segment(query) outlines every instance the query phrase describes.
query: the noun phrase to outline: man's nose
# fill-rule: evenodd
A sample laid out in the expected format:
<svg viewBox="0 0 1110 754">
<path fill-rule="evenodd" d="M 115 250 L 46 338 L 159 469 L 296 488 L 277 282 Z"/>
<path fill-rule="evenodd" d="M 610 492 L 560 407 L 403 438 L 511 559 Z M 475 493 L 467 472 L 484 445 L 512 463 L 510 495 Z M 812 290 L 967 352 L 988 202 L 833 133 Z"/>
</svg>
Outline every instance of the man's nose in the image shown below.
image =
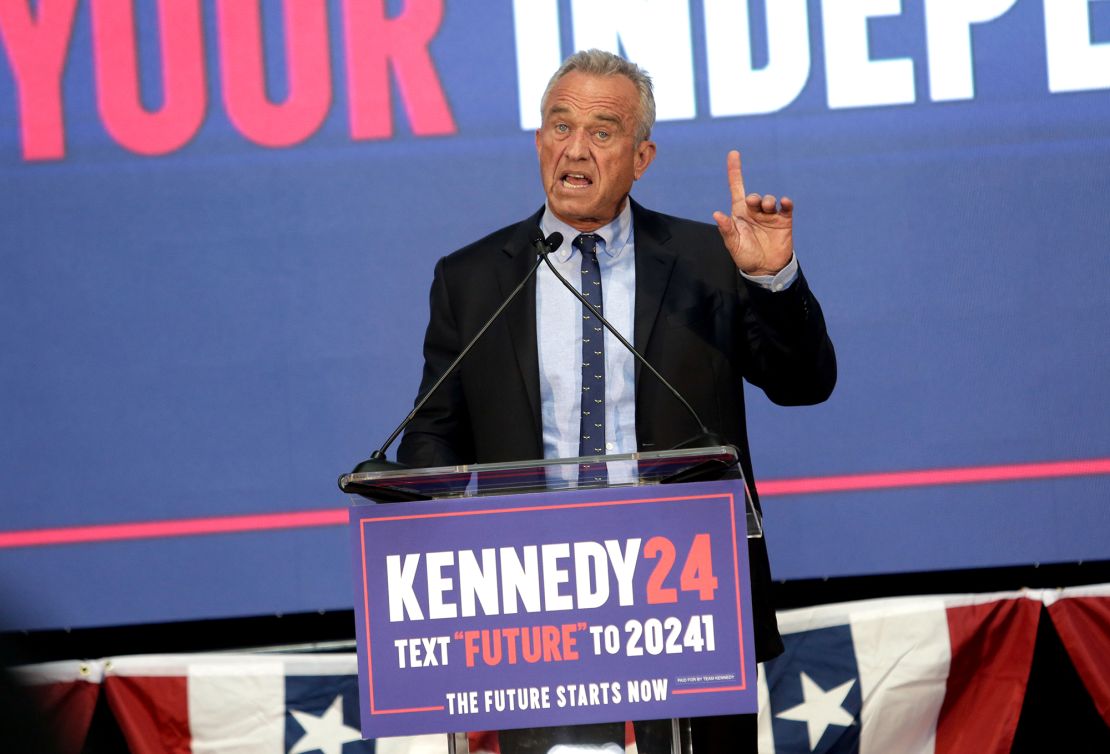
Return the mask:
<svg viewBox="0 0 1110 754">
<path fill-rule="evenodd" d="M 572 134 L 567 150 L 567 156 L 576 159 L 585 159 L 589 157 L 590 135 L 586 129 L 577 129 Z"/>
</svg>

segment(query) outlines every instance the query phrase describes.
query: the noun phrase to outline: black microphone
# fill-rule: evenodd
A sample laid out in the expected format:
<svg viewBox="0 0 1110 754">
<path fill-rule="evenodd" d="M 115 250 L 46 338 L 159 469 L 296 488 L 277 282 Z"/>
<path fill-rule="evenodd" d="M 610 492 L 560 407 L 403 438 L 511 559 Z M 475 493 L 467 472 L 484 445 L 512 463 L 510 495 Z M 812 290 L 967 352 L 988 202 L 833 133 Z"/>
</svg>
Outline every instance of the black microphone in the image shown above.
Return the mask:
<svg viewBox="0 0 1110 754">
<path fill-rule="evenodd" d="M 683 406 L 690 414 L 699 428 L 699 434 L 677 445 L 674 449 L 699 445 L 712 446 L 721 446 L 728 445 L 717 434 L 709 430 L 683 395 L 667 380 L 661 374 L 600 312 L 597 308 L 582 295 L 558 270 L 548 258 L 549 253 L 559 245 L 555 245 L 539 251 L 542 259 L 557 278 L 618 340 L 634 357 L 660 381 Z M 553 238 L 559 234 L 553 234 Z"/>
<path fill-rule="evenodd" d="M 370 472 L 396 470 L 409 468 L 403 464 L 389 461 L 386 457 L 385 452 L 446 380 L 452 374 L 478 341 L 532 278 L 548 253 L 561 245 L 563 239 L 562 234 L 555 232 L 545 239 L 542 230 L 535 226 L 530 235 L 530 243 L 538 255 L 536 261 L 525 276 L 467 344 L 439 378 L 419 399 L 412 410 L 396 428 L 379 448 L 373 452 L 369 458 L 361 462 L 352 470 L 351 474 Z M 339 479 L 340 490 L 346 491 L 343 480 L 349 475 L 341 475 Z"/>
</svg>

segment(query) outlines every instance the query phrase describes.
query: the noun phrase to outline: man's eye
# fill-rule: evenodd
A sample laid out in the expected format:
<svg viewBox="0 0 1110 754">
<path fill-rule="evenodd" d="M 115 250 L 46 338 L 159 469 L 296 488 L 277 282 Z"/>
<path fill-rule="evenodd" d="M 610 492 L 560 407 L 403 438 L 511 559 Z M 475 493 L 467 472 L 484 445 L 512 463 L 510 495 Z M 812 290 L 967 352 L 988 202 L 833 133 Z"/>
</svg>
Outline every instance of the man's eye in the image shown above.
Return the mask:
<svg viewBox="0 0 1110 754">
<path fill-rule="evenodd" d="M 555 131 L 559 133 L 566 133 L 570 130 L 566 123 L 560 123 L 555 125 Z"/>
<path fill-rule="evenodd" d="M 610 137 L 610 133 L 607 131 L 601 130 L 596 133 L 597 138 L 600 140 L 606 140 Z"/>
</svg>

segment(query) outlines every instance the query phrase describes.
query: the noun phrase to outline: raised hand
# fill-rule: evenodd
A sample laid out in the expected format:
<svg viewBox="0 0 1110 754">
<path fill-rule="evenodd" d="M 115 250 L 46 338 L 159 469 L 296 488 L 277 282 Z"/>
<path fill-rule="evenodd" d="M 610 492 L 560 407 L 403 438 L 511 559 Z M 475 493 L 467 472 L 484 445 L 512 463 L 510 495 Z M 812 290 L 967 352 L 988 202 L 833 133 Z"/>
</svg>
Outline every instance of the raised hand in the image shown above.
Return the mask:
<svg viewBox="0 0 1110 754">
<path fill-rule="evenodd" d="M 773 275 L 788 264 L 793 254 L 792 229 L 793 201 L 784 195 L 779 202 L 774 195 L 745 194 L 739 151 L 731 150 L 727 158 L 727 171 L 731 195 L 731 214 L 716 211 L 713 215 L 725 245 L 738 268 L 748 275 Z"/>
</svg>

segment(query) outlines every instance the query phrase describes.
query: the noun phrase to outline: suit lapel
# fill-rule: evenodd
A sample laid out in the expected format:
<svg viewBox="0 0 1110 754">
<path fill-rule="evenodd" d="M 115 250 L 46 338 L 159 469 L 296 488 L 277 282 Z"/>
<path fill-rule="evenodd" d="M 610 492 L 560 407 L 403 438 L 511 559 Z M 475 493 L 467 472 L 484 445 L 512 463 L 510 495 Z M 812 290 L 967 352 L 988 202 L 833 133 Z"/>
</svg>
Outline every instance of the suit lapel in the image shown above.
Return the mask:
<svg viewBox="0 0 1110 754">
<path fill-rule="evenodd" d="M 658 319 L 663 299 L 677 258 L 676 253 L 664 246 L 670 237 L 670 233 L 654 212 L 648 211 L 632 200 L 635 251 L 636 291 L 634 328 L 634 344 L 639 352 L 645 355 Z M 641 365 L 637 360 L 635 367 L 635 383 L 639 392 Z"/>
<path fill-rule="evenodd" d="M 525 388 L 537 437 L 542 447 L 542 428 L 540 408 L 538 355 L 536 320 L 536 282 L 534 277 L 502 316 L 507 321 L 512 347 Z M 539 213 L 519 224 L 511 240 L 502 248 L 496 269 L 499 288 L 502 298 L 506 298 L 525 276 L 535 260 L 529 241 L 531 230 L 538 225 L 543 209 Z"/>
</svg>

